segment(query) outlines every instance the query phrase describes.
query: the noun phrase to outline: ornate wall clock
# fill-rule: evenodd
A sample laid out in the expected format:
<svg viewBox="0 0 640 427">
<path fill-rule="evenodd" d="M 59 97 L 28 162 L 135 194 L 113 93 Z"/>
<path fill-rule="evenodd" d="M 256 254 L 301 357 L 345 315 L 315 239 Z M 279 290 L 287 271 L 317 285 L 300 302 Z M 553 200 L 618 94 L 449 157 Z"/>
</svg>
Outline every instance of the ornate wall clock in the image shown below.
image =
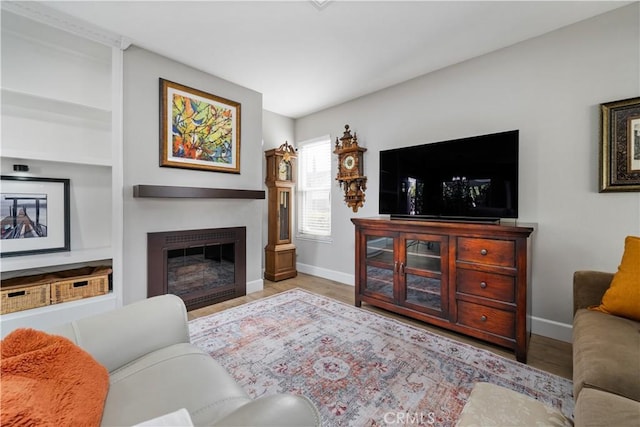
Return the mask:
<svg viewBox="0 0 640 427">
<path fill-rule="evenodd" d="M 292 241 L 292 210 L 293 192 L 295 184 L 295 162 L 297 157 L 294 147 L 286 142 L 278 148 L 267 150 L 265 154 L 267 165 L 265 182 L 268 188 L 268 243 L 265 249 L 265 278 L 272 281 L 277 281 L 297 276 L 296 263 L 296 248 Z"/>
<path fill-rule="evenodd" d="M 365 194 L 367 177 L 364 174 L 364 168 L 363 155 L 366 149 L 358 145 L 357 136 L 354 132 L 353 137 L 349 129 L 349 125 L 345 125 L 345 131 L 340 139 L 336 138 L 334 153 L 338 155 L 338 173 L 336 178 L 344 192 L 344 199 L 347 205 L 352 208 L 353 212 L 357 212 L 359 208 L 363 206 L 365 199 Z"/>
</svg>

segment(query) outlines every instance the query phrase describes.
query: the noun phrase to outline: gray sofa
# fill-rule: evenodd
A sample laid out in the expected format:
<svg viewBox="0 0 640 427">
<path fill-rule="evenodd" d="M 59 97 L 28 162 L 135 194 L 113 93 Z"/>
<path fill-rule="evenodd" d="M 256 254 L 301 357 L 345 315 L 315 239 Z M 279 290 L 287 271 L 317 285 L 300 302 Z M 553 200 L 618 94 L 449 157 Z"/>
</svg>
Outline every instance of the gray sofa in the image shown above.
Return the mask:
<svg viewBox="0 0 640 427">
<path fill-rule="evenodd" d="M 233 379 L 222 366 L 207 354 L 190 344 L 185 306 L 180 298 L 172 295 L 165 295 L 138 302 L 110 312 L 90 317 L 46 331 L 65 336 L 88 352 L 109 371 L 110 383 L 101 425 L 110 426 L 131 426 L 181 409 L 186 408 L 194 425 L 253 426 L 315 426 L 320 424 L 318 412 L 313 404 L 304 397 L 286 394 L 271 395 L 252 400 Z"/>
<path fill-rule="evenodd" d="M 586 309 L 590 306 L 599 305 L 604 294 L 613 278 L 613 274 L 593 271 L 579 271 L 574 274 L 573 287 L 574 299 L 573 344 L 573 373 L 575 408 L 574 421 L 576 426 L 640 426 L 640 322 Z"/>
</svg>

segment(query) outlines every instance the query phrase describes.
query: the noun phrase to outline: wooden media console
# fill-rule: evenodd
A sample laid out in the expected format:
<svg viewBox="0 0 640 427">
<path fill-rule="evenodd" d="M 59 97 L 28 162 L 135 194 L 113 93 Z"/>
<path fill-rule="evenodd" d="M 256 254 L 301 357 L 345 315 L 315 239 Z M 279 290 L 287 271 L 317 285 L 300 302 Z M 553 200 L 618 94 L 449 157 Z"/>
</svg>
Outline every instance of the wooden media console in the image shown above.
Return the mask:
<svg viewBox="0 0 640 427">
<path fill-rule="evenodd" d="M 526 363 L 527 345 L 530 332 L 530 250 L 533 225 L 524 226 L 461 222 L 400 220 L 379 218 L 367 219 L 354 218 L 356 236 L 355 305 L 360 307 L 363 302 L 441 327 L 512 349 L 518 361 Z"/>
</svg>

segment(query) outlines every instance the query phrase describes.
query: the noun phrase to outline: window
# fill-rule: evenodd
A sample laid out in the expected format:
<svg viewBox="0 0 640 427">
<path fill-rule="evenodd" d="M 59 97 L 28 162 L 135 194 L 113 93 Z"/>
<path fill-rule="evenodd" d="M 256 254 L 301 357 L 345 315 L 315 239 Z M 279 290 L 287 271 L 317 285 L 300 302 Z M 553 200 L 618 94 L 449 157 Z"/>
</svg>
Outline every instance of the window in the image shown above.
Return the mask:
<svg viewBox="0 0 640 427">
<path fill-rule="evenodd" d="M 304 142 L 298 144 L 298 216 L 298 237 L 306 237 L 324 240 L 328 240 L 331 232 L 331 141 L 329 136 L 324 137 Z"/>
</svg>

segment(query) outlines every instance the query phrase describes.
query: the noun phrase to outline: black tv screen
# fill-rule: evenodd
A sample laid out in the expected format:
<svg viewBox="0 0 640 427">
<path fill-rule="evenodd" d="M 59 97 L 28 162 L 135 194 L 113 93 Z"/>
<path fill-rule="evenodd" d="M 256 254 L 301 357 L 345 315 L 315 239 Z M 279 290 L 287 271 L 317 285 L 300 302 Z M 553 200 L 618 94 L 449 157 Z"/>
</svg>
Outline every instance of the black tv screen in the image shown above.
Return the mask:
<svg viewBox="0 0 640 427">
<path fill-rule="evenodd" d="M 379 213 L 399 217 L 458 219 L 479 219 L 496 220 L 502 218 L 518 218 L 518 160 L 519 130 L 505 132 L 380 151 L 379 204 Z"/>
</svg>

